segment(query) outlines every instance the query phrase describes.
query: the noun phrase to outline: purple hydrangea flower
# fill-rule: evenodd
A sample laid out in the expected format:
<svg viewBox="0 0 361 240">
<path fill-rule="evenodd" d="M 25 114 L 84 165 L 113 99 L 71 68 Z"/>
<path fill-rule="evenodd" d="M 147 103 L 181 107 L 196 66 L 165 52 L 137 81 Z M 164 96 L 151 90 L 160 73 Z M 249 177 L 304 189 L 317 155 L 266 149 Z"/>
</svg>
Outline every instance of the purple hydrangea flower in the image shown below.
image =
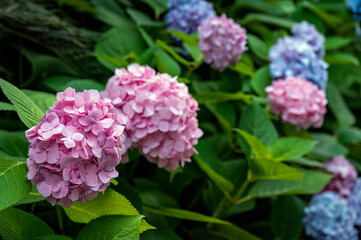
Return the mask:
<svg viewBox="0 0 361 240">
<path fill-rule="evenodd" d="M 205 20 L 216 15 L 216 13 L 213 8 L 212 4 L 206 1 L 202 0 L 192 0 L 188 1 L 182 0 L 172 0 L 168 2 L 169 10 L 165 17 L 165 21 L 167 25 L 167 30 L 176 30 L 183 33 L 190 34 L 196 31 L 199 24 Z"/>
<path fill-rule="evenodd" d="M 361 226 L 361 178 L 359 178 L 355 181 L 357 182 L 354 184 L 352 192 L 348 199 L 350 210 L 356 213 L 356 225 Z"/>
<path fill-rule="evenodd" d="M 200 41 L 199 42 L 199 46 L 204 56 L 205 62 L 211 65 L 215 69 L 219 71 L 223 71 L 228 65 L 235 65 L 240 59 L 241 54 L 248 48 L 246 47 L 247 41 L 246 30 L 239 25 L 232 20 L 234 19 L 227 18 L 225 14 L 220 15 L 222 16 L 209 18 L 201 24 L 198 28 Z"/>
<path fill-rule="evenodd" d="M 305 228 L 306 235 L 310 236 L 318 240 L 358 240 L 358 233 L 354 226 L 356 217 L 355 211 L 350 211 L 347 200 L 332 192 L 325 192 L 321 194 L 313 196 L 309 206 L 305 208 L 303 221 Z"/>
<path fill-rule="evenodd" d="M 328 74 L 327 70 L 328 64 L 318 57 L 311 46 L 305 41 L 301 39 L 294 37 L 285 37 L 278 40 L 276 44 L 272 46 L 269 52 L 269 59 L 271 62 L 270 66 L 270 70 L 271 76 L 275 79 L 299 76 L 307 80 L 312 82 L 317 85 L 321 89 L 325 89 L 327 82 L 328 78 Z"/>
<path fill-rule="evenodd" d="M 317 56 L 321 59 L 324 57 L 325 53 L 324 47 L 325 39 L 324 35 L 319 32 L 318 31 L 314 25 L 307 22 L 307 21 L 303 21 L 301 22 L 293 25 L 291 30 L 294 36 L 307 42 L 313 49 Z"/>
<path fill-rule="evenodd" d="M 353 19 L 357 21 L 361 21 L 361 0 L 347 0 L 346 2 L 346 6 L 349 8 L 352 13 Z"/>
<path fill-rule="evenodd" d="M 322 191 L 331 191 L 337 193 L 342 197 L 346 197 L 350 195 L 355 182 L 357 178 L 357 172 L 354 166 L 343 156 L 336 156 L 329 159 L 325 162 L 326 170 L 334 176 L 325 187 Z"/>
</svg>

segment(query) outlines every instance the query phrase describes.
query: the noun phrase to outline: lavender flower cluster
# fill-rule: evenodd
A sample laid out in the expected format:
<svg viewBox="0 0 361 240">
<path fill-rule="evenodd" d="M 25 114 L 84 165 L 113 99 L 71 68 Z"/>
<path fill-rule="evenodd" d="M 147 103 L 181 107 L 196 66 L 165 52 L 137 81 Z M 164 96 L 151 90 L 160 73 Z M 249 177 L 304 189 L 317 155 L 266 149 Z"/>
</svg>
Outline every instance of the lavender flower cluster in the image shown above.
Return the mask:
<svg viewBox="0 0 361 240">
<path fill-rule="evenodd" d="M 326 171 L 334 176 L 325 187 L 321 193 L 313 196 L 309 206 L 305 208 L 303 221 L 305 228 L 306 235 L 310 236 L 318 240 L 358 240 L 359 229 L 361 226 L 361 178 L 357 178 L 357 174 L 356 170 L 350 162 L 343 156 L 337 156 L 330 159 L 325 162 L 326 167 Z"/>
<path fill-rule="evenodd" d="M 271 47 L 269 54 L 269 60 L 271 61 L 270 68 L 271 76 L 275 79 L 299 76 L 315 84 L 321 89 L 325 89 L 328 78 L 328 71 L 327 73 L 328 64 L 323 60 L 324 54 L 324 45 L 325 39 L 323 35 L 319 33 L 315 27 L 304 20 L 303 22 L 296 24 L 292 27 L 292 32 L 295 36 L 279 39 L 275 45 Z"/>
<path fill-rule="evenodd" d="M 205 20 L 216 15 L 216 13 L 213 8 L 212 4 L 206 1 L 202 0 L 170 0 L 168 3 L 169 10 L 165 17 L 165 20 L 168 30 L 177 30 L 177 31 L 189 34 L 194 33 L 199 25 Z"/>
</svg>

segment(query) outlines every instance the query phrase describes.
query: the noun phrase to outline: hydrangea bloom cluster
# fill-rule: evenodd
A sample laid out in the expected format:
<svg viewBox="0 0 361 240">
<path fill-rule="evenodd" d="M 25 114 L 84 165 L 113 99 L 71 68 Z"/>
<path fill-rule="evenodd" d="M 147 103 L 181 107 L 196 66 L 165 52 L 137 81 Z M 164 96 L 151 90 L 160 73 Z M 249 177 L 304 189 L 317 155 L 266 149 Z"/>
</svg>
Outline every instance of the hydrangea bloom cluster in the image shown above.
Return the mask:
<svg viewBox="0 0 361 240">
<path fill-rule="evenodd" d="M 332 192 L 325 192 L 321 194 L 313 196 L 309 206 L 305 208 L 303 221 L 306 234 L 318 240 L 358 240 L 357 231 L 354 227 L 354 224 L 356 216 L 354 212 L 350 211 L 347 200 Z"/>
<path fill-rule="evenodd" d="M 241 54 L 247 49 L 246 44 L 247 43 L 246 30 L 239 25 L 234 22 L 233 19 L 228 19 L 224 13 L 219 17 L 215 17 L 209 18 L 201 24 L 198 28 L 200 41 L 199 42 L 199 46 L 204 56 L 205 62 L 211 65 L 215 69 L 219 71 L 223 71 L 228 65 L 235 65 L 240 59 Z"/>
<path fill-rule="evenodd" d="M 185 33 L 190 34 L 196 31 L 199 24 L 208 18 L 216 15 L 212 4 L 204 0 L 170 0 L 168 3 L 169 11 L 165 17 L 165 21 L 167 25 L 167 30 L 176 30 Z"/>
<path fill-rule="evenodd" d="M 118 176 L 115 166 L 120 163 L 122 151 L 124 150 L 124 126 L 121 118 L 117 115 L 114 107 L 108 102 L 101 100 L 99 92 L 95 90 L 91 90 L 77 93 L 71 88 L 67 88 L 65 91 L 57 94 L 57 100 L 42 118 L 40 123 L 26 131 L 26 136 L 30 143 L 27 163 L 29 170 L 27 177 L 37 188 L 40 193 L 53 205 L 57 202 L 68 208 L 74 201 L 83 201 L 95 198 L 99 191 L 104 191 L 109 184 L 111 179 Z"/>
<path fill-rule="evenodd" d="M 353 19 L 357 21 L 361 21 L 361 0 L 347 0 L 346 2 L 346 6 L 349 8 L 352 13 Z"/>
<path fill-rule="evenodd" d="M 327 82 L 328 78 L 328 74 L 327 70 L 328 64 L 321 59 L 315 52 L 313 46 L 312 46 L 302 39 L 295 37 L 286 37 L 278 40 L 276 44 L 272 46 L 269 52 L 269 60 L 271 61 L 270 68 L 271 77 L 276 79 L 290 77 L 299 76 L 315 84 L 321 89 L 325 89 Z"/>
<path fill-rule="evenodd" d="M 141 66 L 137 64 L 130 64 L 127 69 L 116 69 L 114 76 L 110 78 L 107 84 L 106 89 L 102 94 L 104 98 L 108 98 L 117 109 L 124 120 L 126 125 L 126 147 L 139 147 L 139 151 L 143 155 L 151 162 L 158 163 L 158 167 L 164 167 L 168 170 L 174 170 L 179 166 L 179 162 L 183 166 L 185 162 L 189 162 L 192 155 L 195 151 L 193 145 L 197 144 L 197 140 L 203 133 L 198 127 L 197 113 L 198 107 L 197 101 L 189 94 L 187 86 L 182 83 L 178 83 L 176 78 L 172 78 L 170 75 L 157 73 L 151 68 L 147 66 Z"/>
<path fill-rule="evenodd" d="M 316 56 L 320 58 L 321 59 L 324 57 L 325 53 L 324 47 L 325 39 L 324 35 L 319 32 L 318 31 L 314 25 L 307 22 L 308 21 L 303 21 L 301 22 L 293 25 L 291 31 L 296 38 L 301 39 L 307 42 L 313 49 L 316 54 Z"/>
<path fill-rule="evenodd" d="M 335 156 L 325 161 L 326 171 L 330 173 L 334 176 L 330 181 L 325 187 L 323 191 L 331 191 L 337 193 L 342 197 L 346 197 L 350 195 L 353 187 L 357 178 L 357 172 L 353 165 L 343 156 Z"/>
<path fill-rule="evenodd" d="M 348 198 L 349 206 L 351 210 L 352 211 L 356 213 L 356 220 L 355 224 L 359 226 L 361 226 L 361 178 L 358 178 L 355 183 L 353 187 L 352 193 L 350 194 Z"/>
<path fill-rule="evenodd" d="M 299 128 L 319 127 L 322 125 L 324 116 L 326 109 L 327 99 L 324 91 L 317 88 L 317 86 L 302 78 L 298 77 L 289 77 L 284 80 L 280 79 L 272 82 L 272 85 L 267 87 L 265 91 L 269 94 L 267 100 L 270 105 L 270 111 L 274 114 L 280 116 L 284 122 L 287 122 L 297 126 Z"/>
</svg>

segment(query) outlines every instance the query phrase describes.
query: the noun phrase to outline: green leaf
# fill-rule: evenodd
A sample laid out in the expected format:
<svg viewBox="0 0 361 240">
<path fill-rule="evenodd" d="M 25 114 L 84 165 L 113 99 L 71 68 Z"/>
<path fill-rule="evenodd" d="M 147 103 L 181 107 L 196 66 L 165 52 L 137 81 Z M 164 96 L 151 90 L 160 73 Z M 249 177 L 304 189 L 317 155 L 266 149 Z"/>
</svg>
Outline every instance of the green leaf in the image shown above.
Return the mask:
<svg viewBox="0 0 361 240">
<path fill-rule="evenodd" d="M 254 156 L 255 159 L 271 159 L 271 154 L 267 147 L 258 139 L 254 136 L 245 131 L 238 129 L 236 129 L 236 132 L 242 136 L 246 141 L 250 147 Z"/>
<path fill-rule="evenodd" d="M 0 212 L 0 235 L 3 240 L 33 240 L 46 235 L 54 234 L 53 230 L 43 221 L 35 216 L 17 209 L 13 208 L 9 208 Z"/>
<path fill-rule="evenodd" d="M 94 199 L 89 201 L 89 200 L 84 203 L 75 202 L 68 208 L 64 208 L 64 210 L 67 215 L 72 221 L 80 223 L 87 223 L 96 218 L 106 215 L 119 215 L 136 216 L 140 214 L 131 204 L 125 197 L 120 194 L 109 188 L 103 194 L 99 193 L 99 196 Z"/>
<path fill-rule="evenodd" d="M 223 131 L 226 136 L 229 143 L 232 144 L 232 126 L 230 122 L 228 121 L 227 117 L 217 111 L 217 109 L 215 106 L 215 105 L 206 104 L 207 109 L 216 117 Z M 226 108 L 225 110 L 227 110 Z"/>
<path fill-rule="evenodd" d="M 346 53 L 335 52 L 327 54 L 326 55 L 324 59 L 327 63 L 332 64 L 338 64 L 347 65 L 352 64 L 356 66 L 359 66 L 360 64 L 358 58 L 353 55 L 349 53 Z"/>
<path fill-rule="evenodd" d="M 211 232 L 214 234 L 222 237 L 229 240 L 234 240 L 238 239 L 247 240 L 259 240 L 261 239 L 251 234 L 244 230 L 233 224 L 224 225 L 224 224 L 217 224 L 213 226 L 214 230 Z"/>
<path fill-rule="evenodd" d="M 165 26 L 164 25 L 164 24 L 165 23 L 161 22 L 154 21 L 145 14 L 136 10 L 129 8 L 127 8 L 127 12 L 130 16 L 136 23 L 139 26 L 157 27 Z"/>
<path fill-rule="evenodd" d="M 96 90 L 101 91 L 105 89 L 105 86 L 102 84 L 93 80 L 89 79 L 83 79 L 81 80 L 75 80 L 68 82 L 69 83 L 65 86 L 65 90 L 67 87 L 71 87 L 75 89 L 75 91 L 80 92 L 84 91 L 85 90 L 95 89 Z"/>
<path fill-rule="evenodd" d="M 313 160 L 305 158 L 295 158 L 297 159 L 291 159 L 286 161 L 290 163 L 306 166 L 309 167 L 314 167 L 323 168 L 325 167 L 323 163 Z"/>
<path fill-rule="evenodd" d="M 270 217 L 270 221 L 272 230 L 277 237 L 282 240 L 294 240 L 299 239 L 302 231 L 303 225 L 302 223 L 303 211 L 305 207 L 305 203 L 299 198 L 295 196 L 282 196 L 277 199 L 273 204 L 271 213 Z"/>
<path fill-rule="evenodd" d="M 252 80 L 251 83 L 251 85 L 255 92 L 261 96 L 266 96 L 265 88 L 271 84 L 271 78 L 269 72 L 269 67 L 267 66 L 265 66 L 260 68 L 256 71 L 255 76 Z"/>
<path fill-rule="evenodd" d="M 270 151 L 272 155 L 272 159 L 277 161 L 281 161 L 299 158 L 308 153 L 313 149 L 316 143 L 315 141 L 312 141 L 299 138 L 291 137 L 286 137 L 278 140 L 274 142 L 272 146 L 270 146 Z"/>
<path fill-rule="evenodd" d="M 81 0 L 56 0 L 60 3 L 62 3 L 75 8 L 80 11 L 88 12 L 94 14 L 96 13 L 96 8 L 95 8 L 91 5 Z"/>
<path fill-rule="evenodd" d="M 283 15 L 284 13 L 280 8 L 272 4 L 265 1 L 255 0 L 257 1 L 241 0 L 236 0 L 233 6 L 239 8 L 237 7 L 248 8 L 253 9 L 261 12 L 268 13 L 274 15 Z"/>
<path fill-rule="evenodd" d="M 252 210 L 256 206 L 256 202 L 255 199 L 251 199 L 249 200 L 239 204 L 233 205 L 228 209 L 227 210 L 224 214 L 221 215 L 223 219 L 224 218 L 228 218 L 235 215 Z"/>
<path fill-rule="evenodd" d="M 295 22 L 287 18 L 284 18 L 266 14 L 253 13 L 249 13 L 242 19 L 241 23 L 249 25 L 254 24 L 254 22 L 259 22 L 276 26 L 285 28 L 290 29 Z"/>
<path fill-rule="evenodd" d="M 249 161 L 250 166 L 249 167 L 249 172 L 250 170 L 249 177 L 250 181 L 265 180 L 269 179 L 280 180 L 301 180 L 303 177 L 303 175 L 298 169 L 294 168 L 282 163 L 272 161 L 272 160 L 257 159 L 253 159 Z"/>
<path fill-rule="evenodd" d="M 202 214 L 186 210 L 179 209 L 159 206 L 145 205 L 143 207 L 144 210 L 158 214 L 166 216 L 171 217 L 187 220 L 191 220 L 194 221 L 211 223 L 222 224 L 229 224 L 229 223 L 220 219 Z"/>
<path fill-rule="evenodd" d="M 276 130 L 270 119 L 266 115 L 260 105 L 256 103 L 251 104 L 245 111 L 243 111 L 239 125 L 240 129 L 245 131 L 259 139 L 264 145 L 269 146 L 278 139 L 278 135 Z M 242 148 L 247 152 L 249 152 L 249 148 L 243 138 L 238 138 L 240 144 Z"/>
<path fill-rule="evenodd" d="M 140 64 L 140 65 L 144 65 L 147 64 L 153 60 L 153 54 L 160 48 L 156 45 L 154 45 L 150 47 L 141 54 L 140 54 L 136 60 L 136 62 Z"/>
<path fill-rule="evenodd" d="M 29 90 L 25 89 L 23 91 L 43 112 L 45 112 L 50 109 L 50 108 L 57 99 L 55 94 L 51 94 L 44 92 Z"/>
<path fill-rule="evenodd" d="M 184 48 L 187 50 L 195 62 L 194 65 L 201 64 L 203 60 L 204 57 L 199 47 L 197 46 L 193 46 L 186 43 L 183 43 Z"/>
<path fill-rule="evenodd" d="M 63 92 L 66 88 L 71 87 L 75 89 L 77 91 L 82 91 L 92 89 L 100 90 L 98 91 L 104 90 L 105 86 L 102 84 L 91 79 L 77 79 L 73 77 L 63 76 L 53 76 L 42 81 L 42 85 L 43 84 L 50 89 L 56 92 Z"/>
<path fill-rule="evenodd" d="M 160 40 L 156 40 L 156 44 L 161 48 L 167 52 L 174 58 L 179 62 L 183 64 L 184 65 L 189 67 L 189 66 L 193 64 L 181 56 L 174 50 L 164 42 Z"/>
<path fill-rule="evenodd" d="M 336 36 L 329 36 L 331 37 L 326 37 L 325 46 L 326 51 L 332 50 L 336 50 L 344 47 L 350 44 L 352 40 L 351 38 L 344 38 Z"/>
<path fill-rule="evenodd" d="M 260 39 L 256 36 L 252 34 L 247 34 L 247 37 L 248 43 L 252 52 L 258 57 L 263 60 L 268 60 L 268 52 L 269 50 L 267 45 Z"/>
<path fill-rule="evenodd" d="M 169 34 L 170 33 L 181 40 L 185 43 L 186 43 L 192 46 L 198 46 L 198 43 L 196 39 L 195 39 L 191 36 L 185 33 L 174 30 L 168 30 Z"/>
<path fill-rule="evenodd" d="M 51 235 L 47 235 L 36 239 L 41 240 L 72 240 L 72 238 L 62 235 L 57 235 L 53 234 Z"/>
<path fill-rule="evenodd" d="M 197 163 L 201 170 L 205 172 L 207 175 L 216 185 L 222 192 L 228 192 L 232 191 L 234 187 L 232 183 L 228 180 L 216 172 L 199 156 L 198 155 L 194 155 L 193 158 Z"/>
<path fill-rule="evenodd" d="M 343 143 L 352 143 L 361 142 L 361 130 L 357 128 L 347 128 L 342 130 L 341 130 L 338 137 L 339 141 Z"/>
<path fill-rule="evenodd" d="M 310 153 L 310 156 L 313 158 L 323 160 L 329 158 L 333 156 L 342 155 L 347 155 L 348 151 L 342 144 L 337 141 L 335 137 L 326 133 L 313 133 L 312 135 L 313 137 L 317 142 L 316 146 L 314 147 Z"/>
<path fill-rule="evenodd" d="M 167 6 L 167 1 L 165 0 L 141 0 L 146 3 L 154 10 L 156 17 L 157 18 L 168 9 Z"/>
<path fill-rule="evenodd" d="M 192 96 L 198 101 L 199 104 L 212 104 L 220 102 L 235 101 L 239 100 L 243 101 L 248 104 L 252 103 L 252 101 L 253 95 L 243 93 L 243 92 L 232 93 L 222 92 L 210 92 L 206 93 L 200 93 Z"/>
<path fill-rule="evenodd" d="M 249 190 L 247 195 L 256 198 L 262 198 L 275 196 L 284 194 L 292 190 L 294 190 L 302 187 L 302 185 L 301 181 L 293 180 L 295 181 L 281 180 L 262 180 L 254 183 Z"/>
<path fill-rule="evenodd" d="M 0 79 L 0 86 L 6 96 L 15 107 L 19 116 L 21 120 L 26 126 L 30 128 L 39 123 L 41 119 L 44 114 L 36 105 L 33 101 L 20 90 L 11 84 L 2 79 Z"/>
<path fill-rule="evenodd" d="M 242 74 L 249 76 L 253 78 L 256 78 L 256 76 L 254 72 L 253 68 L 245 63 L 241 62 L 239 62 L 234 66 L 229 66 L 230 69 L 239 73 Z"/>
<path fill-rule="evenodd" d="M 304 1 L 300 3 L 300 7 L 301 6 L 310 10 L 316 14 L 319 18 L 323 20 L 323 22 L 329 25 L 330 26 L 335 27 L 343 22 L 343 19 L 339 17 L 336 15 L 327 13 L 327 12 L 320 8 L 310 2 L 308 2 Z"/>
<path fill-rule="evenodd" d="M 172 76 L 180 76 L 181 74 L 181 68 L 177 62 L 172 58 L 168 55 L 168 53 L 161 49 L 158 49 L 154 54 L 155 62 L 157 66 L 159 72 L 163 73 L 167 73 L 171 75 Z"/>
<path fill-rule="evenodd" d="M 113 62 L 98 56 L 104 55 L 109 56 L 116 59 L 124 60 L 125 56 L 134 51 L 138 55 L 142 53 L 146 48 L 145 44 L 141 36 L 137 31 L 133 30 L 127 30 L 119 28 L 112 28 L 100 36 L 95 48 L 95 53 L 99 62 L 112 71 L 118 66 Z"/>
<path fill-rule="evenodd" d="M 135 216 L 139 216 L 139 213 L 126 198 L 122 195 L 109 188 L 103 194 L 99 194 L 95 199 L 89 201 L 89 200 L 84 203 L 75 202 L 68 208 L 64 208 L 64 210 L 67 215 L 72 221 L 80 223 L 87 223 L 96 218 L 106 215 L 116 215 Z M 142 232 L 154 228 L 148 224 L 145 220 L 142 220 L 139 231 Z"/>
<path fill-rule="evenodd" d="M 143 234 L 142 233 L 141 239 L 148 240 L 182 240 L 182 238 L 177 235 L 172 229 L 164 227 L 157 227 L 157 229 L 150 231 L 148 231 Z"/>
<path fill-rule="evenodd" d="M 26 196 L 16 203 L 15 205 L 19 205 L 33 203 L 46 200 L 45 196 L 44 198 L 40 193 L 39 194 L 35 186 L 33 184 L 32 189 L 32 191 Z"/>
<path fill-rule="evenodd" d="M 331 83 L 328 83 L 327 90 L 326 89 L 329 106 L 331 110 L 335 116 L 340 127 L 340 128 L 344 128 L 353 125 L 356 121 L 356 119 L 352 112 L 349 109 L 337 87 Z"/>
<path fill-rule="evenodd" d="M 31 190 L 31 186 L 30 182 L 26 179 L 27 169 L 26 162 L 20 162 L 15 160 L 11 160 L 2 158 L 0 160 L 0 189 L 2 189 L 2 193 L 0 195 L 0 210 L 4 209 L 14 204 L 27 195 Z"/>
<path fill-rule="evenodd" d="M 31 65 L 31 75 L 29 79 L 22 85 L 24 86 L 28 86 L 34 81 L 38 79 L 43 79 L 51 76 L 63 74 L 66 75 L 74 76 L 78 74 L 77 72 L 63 61 L 53 55 L 49 55 L 41 54 L 27 50 L 23 48 L 22 52 Z"/>
<path fill-rule="evenodd" d="M 12 156 L 26 158 L 28 155 L 28 151 L 29 143 L 23 131 L 17 132 L 9 132 L 4 130 L 0 130 L 0 148 L 5 152 Z"/>
<path fill-rule="evenodd" d="M 0 102 L 0 111 L 16 111 L 16 109 L 12 104 L 4 102 Z"/>
<path fill-rule="evenodd" d="M 303 178 L 301 181 L 301 186 L 288 192 L 288 194 L 314 194 L 320 192 L 329 181 L 332 177 L 332 175 L 313 170 L 299 169 L 299 171 L 303 173 Z"/>
<path fill-rule="evenodd" d="M 101 239 L 124 240 L 139 240 L 139 231 L 140 223 L 142 216 L 103 216 L 94 220 L 93 220 L 84 227 L 79 233 L 76 239 L 79 240 L 96 240 Z"/>
</svg>

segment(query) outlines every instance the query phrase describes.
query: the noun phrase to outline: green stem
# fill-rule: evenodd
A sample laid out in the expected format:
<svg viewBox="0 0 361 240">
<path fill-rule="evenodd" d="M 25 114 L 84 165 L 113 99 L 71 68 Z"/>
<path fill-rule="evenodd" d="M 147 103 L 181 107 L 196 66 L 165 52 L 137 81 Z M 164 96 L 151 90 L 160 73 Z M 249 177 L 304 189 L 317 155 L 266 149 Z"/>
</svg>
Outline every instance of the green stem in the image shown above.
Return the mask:
<svg viewBox="0 0 361 240">
<path fill-rule="evenodd" d="M 241 187 L 234 197 L 234 200 L 235 198 L 237 202 L 238 200 L 236 199 L 239 199 L 242 195 L 248 186 L 250 182 L 249 182 L 248 178 L 242 185 Z"/>
<path fill-rule="evenodd" d="M 58 221 L 60 231 L 62 232 L 64 227 L 63 224 L 63 222 L 61 210 L 59 205 L 56 205 L 56 209 Z"/>
</svg>

